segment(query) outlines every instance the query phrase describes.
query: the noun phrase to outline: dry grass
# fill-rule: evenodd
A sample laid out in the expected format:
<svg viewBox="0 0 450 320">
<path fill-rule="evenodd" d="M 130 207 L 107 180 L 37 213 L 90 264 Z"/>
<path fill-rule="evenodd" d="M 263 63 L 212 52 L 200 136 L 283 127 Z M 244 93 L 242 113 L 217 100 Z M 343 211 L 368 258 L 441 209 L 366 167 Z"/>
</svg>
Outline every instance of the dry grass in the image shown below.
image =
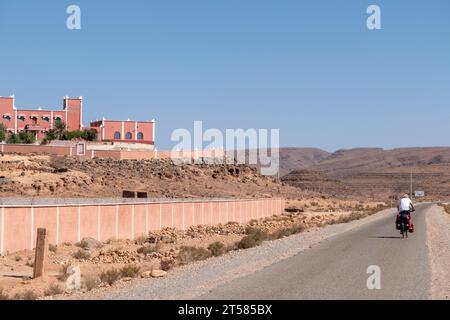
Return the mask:
<svg viewBox="0 0 450 320">
<path fill-rule="evenodd" d="M 58 248 L 57 245 L 55 245 L 49 244 L 48 249 L 50 252 L 56 253 Z"/>
<path fill-rule="evenodd" d="M 14 295 L 14 300 L 36 300 L 38 299 L 38 295 L 33 291 L 32 290 L 28 290 L 21 293 L 18 293 Z"/>
<path fill-rule="evenodd" d="M 65 291 L 64 290 L 62 287 L 55 283 L 52 283 L 44 292 L 44 296 L 52 296 L 56 295 L 61 294 Z"/>
<path fill-rule="evenodd" d="M 292 227 L 282 229 L 274 231 L 270 236 L 270 238 L 274 240 L 286 237 L 303 232 L 306 228 L 305 225 L 301 224 L 299 224 Z"/>
</svg>

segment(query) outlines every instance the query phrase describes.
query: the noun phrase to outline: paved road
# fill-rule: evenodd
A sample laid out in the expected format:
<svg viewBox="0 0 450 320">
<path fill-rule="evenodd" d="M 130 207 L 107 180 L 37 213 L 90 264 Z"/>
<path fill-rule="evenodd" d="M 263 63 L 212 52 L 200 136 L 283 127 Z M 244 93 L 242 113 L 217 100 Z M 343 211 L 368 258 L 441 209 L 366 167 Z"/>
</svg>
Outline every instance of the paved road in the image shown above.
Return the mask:
<svg viewBox="0 0 450 320">
<path fill-rule="evenodd" d="M 412 216 L 417 230 L 409 239 L 403 240 L 395 229 L 392 216 L 368 223 L 358 228 L 331 238 L 312 248 L 243 278 L 236 279 L 224 285 L 217 287 L 198 299 L 231 299 L 235 300 L 256 299 L 430 299 L 430 290 L 431 276 L 426 238 L 426 228 L 425 215 L 431 204 L 418 205 L 417 211 Z M 367 285 L 367 268 L 372 265 L 378 265 L 381 269 L 381 290 L 368 290 Z"/>
</svg>

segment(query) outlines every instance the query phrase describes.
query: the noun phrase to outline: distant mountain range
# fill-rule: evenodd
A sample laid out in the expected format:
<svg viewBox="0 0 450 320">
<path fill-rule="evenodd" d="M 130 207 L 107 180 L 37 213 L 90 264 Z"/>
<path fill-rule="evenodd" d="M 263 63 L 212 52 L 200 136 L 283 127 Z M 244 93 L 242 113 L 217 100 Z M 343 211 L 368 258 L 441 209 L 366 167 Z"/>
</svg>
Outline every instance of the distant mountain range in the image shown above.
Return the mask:
<svg viewBox="0 0 450 320">
<path fill-rule="evenodd" d="M 410 172 L 413 171 L 413 189 L 425 191 L 429 194 L 443 196 L 450 196 L 450 147 L 433 147 L 419 148 L 401 148 L 389 150 L 378 148 L 361 148 L 346 150 L 341 150 L 331 153 L 315 148 L 280 148 L 280 172 L 285 182 L 300 187 L 308 185 L 308 189 L 321 190 L 327 193 L 337 194 L 341 191 L 346 194 L 362 194 L 374 197 L 395 195 L 399 193 L 409 191 Z M 316 186 L 313 177 L 318 177 Z M 315 176 L 314 172 L 321 174 Z M 307 175 L 308 171 L 313 173 Z"/>
</svg>

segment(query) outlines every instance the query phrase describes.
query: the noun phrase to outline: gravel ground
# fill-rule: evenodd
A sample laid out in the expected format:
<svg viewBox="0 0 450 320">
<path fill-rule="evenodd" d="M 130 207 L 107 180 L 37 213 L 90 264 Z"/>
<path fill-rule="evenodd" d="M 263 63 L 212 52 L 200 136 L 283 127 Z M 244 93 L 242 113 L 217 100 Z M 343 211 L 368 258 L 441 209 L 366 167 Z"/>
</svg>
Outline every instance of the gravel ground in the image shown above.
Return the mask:
<svg viewBox="0 0 450 320">
<path fill-rule="evenodd" d="M 167 277 L 158 279 L 137 279 L 130 282 L 120 284 L 111 288 L 97 290 L 87 294 L 71 296 L 70 299 L 149 299 L 154 300 L 169 299 L 193 299 L 206 293 L 211 289 L 235 279 L 253 273 L 281 260 L 291 257 L 318 244 L 322 241 L 338 234 L 351 230 L 368 222 L 376 221 L 394 213 L 393 209 L 388 209 L 364 219 L 344 224 L 327 226 L 319 229 L 313 229 L 303 233 L 275 241 L 264 242 L 261 246 L 245 250 L 235 251 L 223 256 L 185 266 L 171 271 Z"/>
<path fill-rule="evenodd" d="M 450 215 L 444 212 L 443 208 L 436 205 L 429 210 L 426 217 L 428 232 L 427 244 L 429 248 L 430 261 L 432 274 L 432 282 L 431 291 L 432 299 L 443 299 L 450 300 Z"/>
</svg>

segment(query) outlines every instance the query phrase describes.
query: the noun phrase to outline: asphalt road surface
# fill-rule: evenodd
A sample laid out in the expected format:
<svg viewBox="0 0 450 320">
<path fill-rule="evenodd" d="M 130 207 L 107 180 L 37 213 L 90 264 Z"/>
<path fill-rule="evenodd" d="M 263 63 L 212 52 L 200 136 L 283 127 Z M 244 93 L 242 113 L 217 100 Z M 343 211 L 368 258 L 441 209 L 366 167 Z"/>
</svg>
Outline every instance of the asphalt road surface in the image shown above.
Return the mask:
<svg viewBox="0 0 450 320">
<path fill-rule="evenodd" d="M 415 227 L 415 233 L 411 234 L 409 238 L 404 240 L 395 228 L 394 223 L 395 218 L 391 216 L 365 224 L 358 228 L 333 237 L 310 249 L 244 277 L 236 279 L 228 283 L 213 289 L 207 294 L 203 295 L 198 299 L 227 299 L 236 300 L 259 299 L 430 299 L 431 276 L 426 238 L 426 228 L 425 215 L 431 204 L 418 205 L 416 212 L 412 216 Z M 367 280 L 374 273 L 368 274 L 367 270 L 369 266 L 379 266 L 381 289 L 368 290 Z"/>
</svg>

